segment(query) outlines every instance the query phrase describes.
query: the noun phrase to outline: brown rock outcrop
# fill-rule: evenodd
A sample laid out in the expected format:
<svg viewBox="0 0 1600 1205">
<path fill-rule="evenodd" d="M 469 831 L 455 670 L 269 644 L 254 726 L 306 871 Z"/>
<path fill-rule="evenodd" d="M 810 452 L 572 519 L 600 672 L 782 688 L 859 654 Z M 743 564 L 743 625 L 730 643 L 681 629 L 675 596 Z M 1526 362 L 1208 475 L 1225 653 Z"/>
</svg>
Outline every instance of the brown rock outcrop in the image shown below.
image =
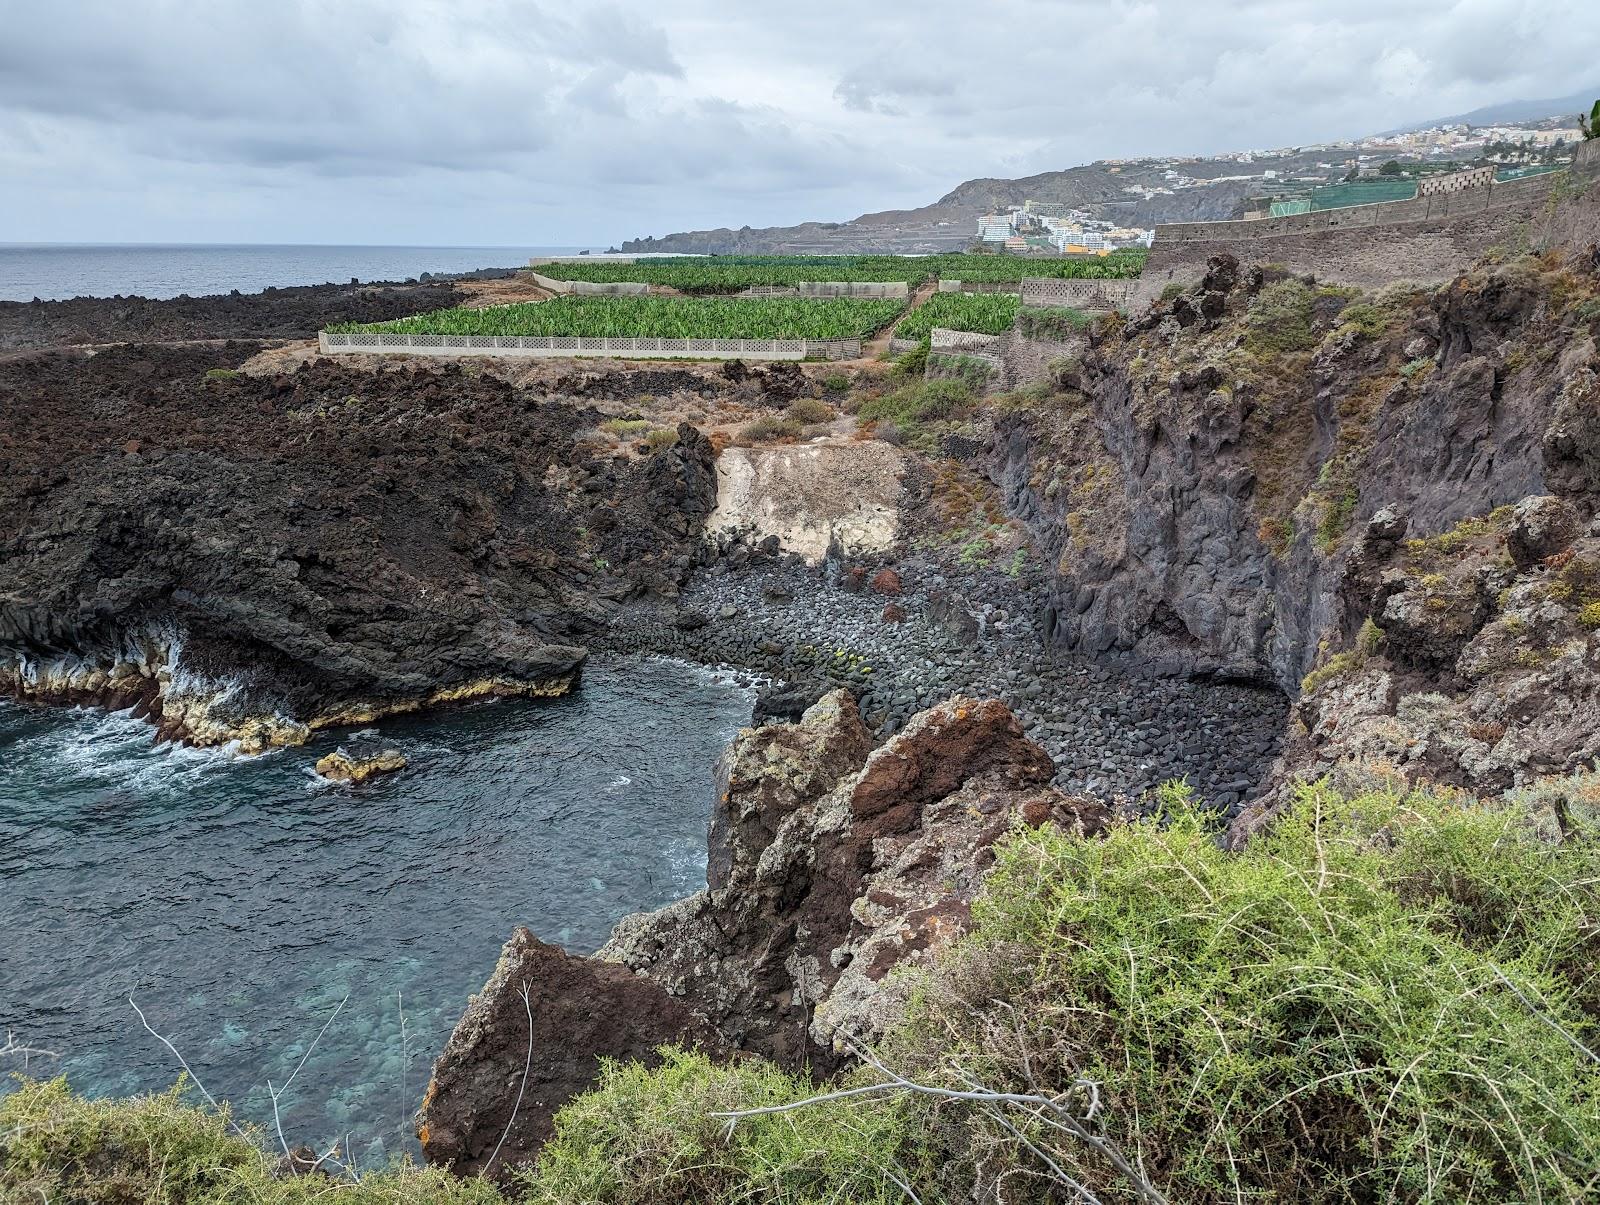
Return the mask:
<svg viewBox="0 0 1600 1205">
<path fill-rule="evenodd" d="M 891 971 L 926 961 L 970 926 L 970 908 L 999 838 L 1015 825 L 1054 822 L 1084 835 L 1099 831 L 1108 819 L 1104 804 L 1067 796 L 1049 784 L 1054 767 L 1000 701 L 956 698 L 916 716 L 902 733 L 875 751 L 850 694 L 836 690 L 811 707 L 800 722 L 742 730 L 717 768 L 718 797 L 711 828 L 708 888 L 658 911 L 624 918 L 595 959 L 573 959 L 519 932 L 490 982 L 474 1001 L 440 1060 L 421 1118 L 427 1158 L 472 1167 L 506 1122 L 528 1048 L 520 989 L 531 949 L 537 952 L 541 991 L 553 1010 L 592 1009 L 602 1019 L 538 1031 L 563 1034 L 558 1045 L 534 1045 L 538 1118 L 589 1083 L 597 1054 L 647 1053 L 661 1042 L 686 1040 L 725 1050 L 755 1052 L 793 1070 L 833 1071 L 851 1059 L 842 1038 L 872 1040 L 897 1018 L 903 984 Z M 513 1139 L 519 1153 L 529 1152 L 548 1130 L 519 1119 Z"/>
<path fill-rule="evenodd" d="M 418 1116 L 418 1133 L 426 1158 L 463 1172 L 491 1172 L 497 1176 L 526 1159 L 550 1136 L 555 1109 L 595 1082 L 601 1057 L 657 1062 L 656 1047 L 673 1042 L 719 1049 L 714 1032 L 659 986 L 613 963 L 571 956 L 519 927 L 506 945 L 491 979 L 473 998 L 436 1065 Z"/>
</svg>

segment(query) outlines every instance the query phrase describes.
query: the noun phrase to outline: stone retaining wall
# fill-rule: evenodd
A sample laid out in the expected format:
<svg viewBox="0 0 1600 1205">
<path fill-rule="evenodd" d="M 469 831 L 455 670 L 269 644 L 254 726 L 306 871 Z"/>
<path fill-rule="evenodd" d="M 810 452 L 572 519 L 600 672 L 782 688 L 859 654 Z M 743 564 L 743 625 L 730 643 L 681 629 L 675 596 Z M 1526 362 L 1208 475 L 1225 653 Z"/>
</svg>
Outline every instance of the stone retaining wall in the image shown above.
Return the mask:
<svg viewBox="0 0 1600 1205">
<path fill-rule="evenodd" d="M 801 282 L 793 286 L 776 286 L 768 285 L 752 286 L 735 295 L 749 298 L 772 297 L 838 298 L 905 299 L 909 298 L 909 287 L 906 281 L 892 282 Z"/>
<path fill-rule="evenodd" d="M 1022 281 L 1000 281 L 990 282 L 964 281 L 957 279 L 942 279 L 938 281 L 937 291 L 947 293 L 955 292 L 974 293 L 1020 293 Z"/>
<path fill-rule="evenodd" d="M 651 286 L 643 282 L 612 282 L 604 283 L 560 280 L 545 276 L 535 271 L 530 271 L 530 275 L 539 286 L 559 295 L 643 296 L 649 294 Z"/>
<path fill-rule="evenodd" d="M 436 356 L 561 358 L 566 357 L 609 357 L 625 359 L 648 359 L 849 360 L 862 355 L 860 339 L 806 340 L 619 338 L 594 338 L 543 336 L 451 336 L 367 332 L 339 333 L 320 332 L 318 345 L 324 354 L 415 354 Z"/>
<path fill-rule="evenodd" d="M 1548 194 L 1556 180 L 1566 180 L 1566 173 L 1556 172 L 1456 191 L 1438 191 L 1411 199 L 1338 208 L 1256 220 L 1162 224 L 1156 227 L 1154 247 L 1184 242 L 1257 242 L 1286 235 L 1421 223 L 1435 223 L 1508 207 L 1523 206 Z"/>
<path fill-rule="evenodd" d="M 1000 341 L 1000 336 L 935 327 L 930 332 L 930 349 L 937 351 L 974 351 L 978 352 L 991 351 Z"/>
<path fill-rule="evenodd" d="M 1132 301 L 1137 308 L 1156 298 L 1170 283 L 1186 287 L 1200 279 L 1210 256 L 1226 252 L 1249 264 L 1274 264 L 1328 281 L 1374 289 L 1402 280 L 1428 286 L 1446 283 L 1494 248 L 1517 248 L 1525 243 L 1556 188 L 1582 187 L 1600 176 L 1600 142 L 1579 147 L 1573 169 L 1465 191 L 1439 193 L 1428 197 L 1252 221 L 1160 225 Z"/>
</svg>

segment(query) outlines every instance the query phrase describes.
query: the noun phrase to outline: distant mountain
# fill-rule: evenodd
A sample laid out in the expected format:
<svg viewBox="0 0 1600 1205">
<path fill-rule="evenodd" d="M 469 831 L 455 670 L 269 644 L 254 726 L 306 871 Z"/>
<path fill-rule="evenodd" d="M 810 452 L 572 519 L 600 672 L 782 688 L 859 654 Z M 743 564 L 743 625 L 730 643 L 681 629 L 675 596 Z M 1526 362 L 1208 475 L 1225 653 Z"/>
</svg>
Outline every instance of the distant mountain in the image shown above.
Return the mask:
<svg viewBox="0 0 1600 1205">
<path fill-rule="evenodd" d="M 1209 187 L 1145 197 L 1128 191 L 1131 185 L 1161 186 L 1166 161 L 1150 161 L 1120 165 L 1100 163 L 1015 179 L 978 178 L 964 182 L 932 204 L 914 209 L 867 213 L 846 222 L 810 222 L 788 227 L 701 230 L 624 241 L 620 249 L 628 253 L 758 254 L 830 254 L 863 252 L 922 253 L 963 250 L 974 241 L 977 215 L 1034 200 L 1066 203 L 1109 220 L 1141 228 L 1168 221 L 1214 220 L 1235 216 L 1243 200 L 1260 184 L 1233 180 Z M 1184 171 L 1200 179 L 1240 173 L 1245 170 L 1223 161 L 1184 160 Z"/>
<path fill-rule="evenodd" d="M 1030 199 L 1064 203 L 1126 226 L 1147 228 L 1161 223 L 1220 220 L 1241 216 L 1246 198 L 1266 192 L 1265 170 L 1276 172 L 1275 182 L 1329 179 L 1329 151 L 1292 151 L 1256 156 L 1251 160 L 1179 156 L 1103 162 L 1011 180 L 982 178 L 965 181 L 929 206 L 871 213 L 843 222 L 810 222 L 788 227 L 701 230 L 627 240 L 619 248 L 626 253 L 761 254 L 920 253 L 960 250 L 973 243 L 977 215 L 1018 205 Z M 1600 94 L 1600 86 L 1569 97 L 1511 101 L 1386 132 L 1393 134 L 1445 124 L 1495 125 L 1538 119 L 1587 112 Z M 1168 188 L 1172 173 L 1208 184 Z"/>
<path fill-rule="evenodd" d="M 1539 100 L 1517 100 L 1486 106 L 1466 113 L 1414 123 L 1389 133 L 1397 133 L 1449 124 L 1464 124 L 1476 126 L 1508 124 L 1559 116 L 1571 116 L 1574 120 L 1580 112 L 1587 114 L 1600 96 L 1600 84 L 1568 96 Z"/>
</svg>

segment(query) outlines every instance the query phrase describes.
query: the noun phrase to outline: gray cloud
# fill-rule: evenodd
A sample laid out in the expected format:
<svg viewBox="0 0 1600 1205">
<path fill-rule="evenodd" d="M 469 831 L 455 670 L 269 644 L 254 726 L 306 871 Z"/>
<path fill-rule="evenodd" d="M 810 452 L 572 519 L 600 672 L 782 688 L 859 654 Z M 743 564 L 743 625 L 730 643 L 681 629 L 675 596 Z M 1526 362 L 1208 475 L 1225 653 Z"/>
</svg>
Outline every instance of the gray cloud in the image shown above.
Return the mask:
<svg viewBox="0 0 1600 1205">
<path fill-rule="evenodd" d="M 93 0 L 0 0 L 0 236 L 11 239 L 589 243 L 701 225 L 780 224 L 927 203 L 967 177 L 1030 174 L 1106 156 L 1276 146 L 1369 132 L 1502 100 L 1562 94 L 1600 83 L 1600 9 L 1590 0 L 1254 0 L 925 0 L 913 10 L 822 0 L 798 7 L 705 0 L 593 3 L 582 0 L 279 0 L 167 0 L 159 5 Z"/>
</svg>

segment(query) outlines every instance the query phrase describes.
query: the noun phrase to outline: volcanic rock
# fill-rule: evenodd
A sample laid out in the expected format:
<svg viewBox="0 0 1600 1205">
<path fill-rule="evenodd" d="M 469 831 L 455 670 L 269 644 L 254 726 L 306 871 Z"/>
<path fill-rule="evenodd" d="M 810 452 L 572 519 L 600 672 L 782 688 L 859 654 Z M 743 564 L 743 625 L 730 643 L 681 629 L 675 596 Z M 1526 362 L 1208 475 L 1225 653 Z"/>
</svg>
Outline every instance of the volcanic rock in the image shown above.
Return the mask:
<svg viewBox="0 0 1600 1205">
<path fill-rule="evenodd" d="M 319 759 L 315 765 L 316 772 L 329 779 L 359 783 L 377 775 L 396 772 L 407 766 L 407 760 L 399 749 L 372 735 L 360 735 L 340 744 L 335 750 Z"/>
<path fill-rule="evenodd" d="M 488 984 L 472 998 L 435 1067 L 416 1121 L 424 1154 L 430 1162 L 450 1165 L 457 1173 L 491 1173 L 499 1179 L 518 1163 L 526 1161 L 551 1134 L 553 1116 L 559 1106 L 595 1083 L 602 1057 L 656 1064 L 658 1046 L 676 1042 L 721 1052 L 717 1036 L 684 1005 L 655 984 L 613 963 L 571 956 L 518 927 L 505 947 Z"/>
<path fill-rule="evenodd" d="M 613 1028 L 571 1026 L 559 1047 L 535 1044 L 534 1071 L 540 1109 L 558 1108 L 561 1089 L 578 1090 L 596 1055 L 681 1040 L 758 1053 L 791 1070 L 831 1071 L 849 1063 L 849 1043 L 878 1037 L 900 1013 L 902 985 L 888 973 L 897 966 L 926 962 L 970 926 L 970 907 L 997 842 L 1015 824 L 1055 823 L 1087 837 L 1101 830 L 1109 817 L 1103 803 L 1068 796 L 1049 784 L 1054 768 L 1000 701 L 956 698 L 915 716 L 904 732 L 876 751 L 850 693 L 837 689 L 808 709 L 800 722 L 742 730 L 719 764 L 706 889 L 653 913 L 624 918 L 596 958 L 556 960 L 567 990 L 607 1011 Z M 519 933 L 494 977 L 474 1001 L 440 1061 L 424 1114 L 424 1150 L 432 1161 L 462 1160 L 470 1145 L 476 1158 L 509 1114 L 528 1044 L 516 1038 L 522 1010 L 519 975 L 504 969 L 532 940 Z M 639 1017 L 613 1003 L 614 985 L 631 984 L 653 1011 Z M 442 1105 L 463 1064 L 472 1065 L 474 1091 Z M 545 1132 L 533 1124 L 516 1148 L 525 1152 Z M 478 1137 L 469 1145 L 458 1136 L 466 1128 Z"/>
</svg>

